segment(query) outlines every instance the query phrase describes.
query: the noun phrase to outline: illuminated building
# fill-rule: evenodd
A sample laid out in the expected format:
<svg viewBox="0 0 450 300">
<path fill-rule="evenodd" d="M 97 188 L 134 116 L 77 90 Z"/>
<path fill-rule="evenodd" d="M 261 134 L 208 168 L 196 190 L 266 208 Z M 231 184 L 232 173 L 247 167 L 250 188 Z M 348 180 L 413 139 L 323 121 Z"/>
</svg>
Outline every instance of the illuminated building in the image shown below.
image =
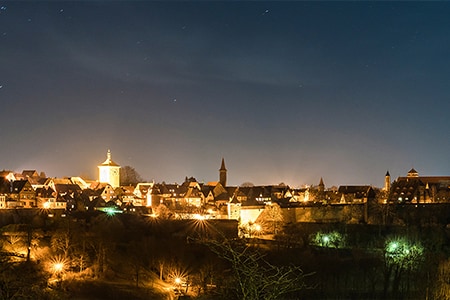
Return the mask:
<svg viewBox="0 0 450 300">
<path fill-rule="evenodd" d="M 450 196 L 450 176 L 419 176 L 419 173 L 414 169 L 412 169 L 408 172 L 406 177 L 398 177 L 392 184 L 390 188 L 389 199 L 387 200 L 391 203 L 436 203 L 449 202 Z"/>
<path fill-rule="evenodd" d="M 102 164 L 98 166 L 99 170 L 99 182 L 103 183 L 107 183 L 109 184 L 114 188 L 119 187 L 120 185 L 120 166 L 114 162 L 111 158 L 111 153 L 109 149 L 107 153 L 107 158 Z"/>
</svg>

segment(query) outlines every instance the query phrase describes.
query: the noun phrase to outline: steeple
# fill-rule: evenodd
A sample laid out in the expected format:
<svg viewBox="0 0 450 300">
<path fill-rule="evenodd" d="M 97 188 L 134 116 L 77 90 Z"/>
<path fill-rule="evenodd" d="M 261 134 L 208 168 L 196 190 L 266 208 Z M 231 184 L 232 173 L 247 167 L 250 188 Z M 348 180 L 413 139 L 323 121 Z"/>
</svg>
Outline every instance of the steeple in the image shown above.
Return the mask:
<svg viewBox="0 0 450 300">
<path fill-rule="evenodd" d="M 227 170 L 225 166 L 224 158 L 222 158 L 221 166 L 219 170 L 219 181 L 223 187 L 226 187 L 227 179 Z"/>
<path fill-rule="evenodd" d="M 322 193 L 325 191 L 325 187 L 322 176 L 320 179 L 320 181 L 318 187 L 320 189 L 318 189 L 320 193 Z"/>
</svg>

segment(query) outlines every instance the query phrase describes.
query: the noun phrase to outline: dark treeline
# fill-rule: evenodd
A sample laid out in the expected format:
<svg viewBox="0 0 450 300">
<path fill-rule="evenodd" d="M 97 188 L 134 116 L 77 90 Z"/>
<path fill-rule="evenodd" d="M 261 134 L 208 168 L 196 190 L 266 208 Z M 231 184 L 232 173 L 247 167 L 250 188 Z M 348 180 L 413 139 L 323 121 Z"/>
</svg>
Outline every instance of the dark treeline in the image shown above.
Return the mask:
<svg viewBox="0 0 450 300">
<path fill-rule="evenodd" d="M 64 216 L 36 210 L 14 210 L 0 214 L 1 230 L 0 299 L 64 299 L 75 297 L 90 299 L 163 299 L 184 294 L 197 299 L 450 299 L 449 231 L 443 226 L 403 226 L 295 223 L 284 226 L 272 240 L 237 238 L 237 221 L 189 220 L 167 220 L 129 214 L 108 215 L 100 212 L 86 213 Z M 57 262 L 62 262 L 62 269 L 55 268 Z"/>
</svg>

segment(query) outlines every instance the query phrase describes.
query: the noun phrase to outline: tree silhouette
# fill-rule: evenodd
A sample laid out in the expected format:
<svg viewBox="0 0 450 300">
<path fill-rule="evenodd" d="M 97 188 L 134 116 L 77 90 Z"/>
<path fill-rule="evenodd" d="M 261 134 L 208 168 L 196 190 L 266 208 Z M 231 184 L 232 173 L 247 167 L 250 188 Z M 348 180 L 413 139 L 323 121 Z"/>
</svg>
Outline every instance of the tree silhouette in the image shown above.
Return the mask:
<svg viewBox="0 0 450 300">
<path fill-rule="evenodd" d="M 207 244 L 212 251 L 230 263 L 233 271 L 233 283 L 232 288 L 235 292 L 236 299 L 246 300 L 256 300 L 263 299 L 267 300 L 276 299 L 281 299 L 284 295 L 298 291 L 306 287 L 304 281 L 305 275 L 300 267 L 292 265 L 288 266 L 276 266 L 267 261 L 262 253 L 238 241 L 230 240 L 219 241 L 217 240 L 210 240 Z"/>
<path fill-rule="evenodd" d="M 120 168 L 120 181 L 121 185 L 127 186 L 130 185 L 135 185 L 138 183 L 143 181 L 142 177 L 140 175 L 133 167 L 129 166 L 125 166 Z"/>
</svg>

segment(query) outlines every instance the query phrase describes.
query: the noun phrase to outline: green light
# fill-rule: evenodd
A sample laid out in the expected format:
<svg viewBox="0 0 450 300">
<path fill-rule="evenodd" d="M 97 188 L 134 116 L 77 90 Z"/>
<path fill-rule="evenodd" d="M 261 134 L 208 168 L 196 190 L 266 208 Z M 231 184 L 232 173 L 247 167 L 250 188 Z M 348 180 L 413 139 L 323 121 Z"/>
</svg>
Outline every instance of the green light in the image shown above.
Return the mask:
<svg viewBox="0 0 450 300">
<path fill-rule="evenodd" d="M 116 213 L 114 209 L 113 208 L 109 208 L 105 210 L 105 211 L 108 216 L 114 216 Z"/>
<path fill-rule="evenodd" d="M 99 210 L 105 213 L 106 213 L 106 215 L 110 217 L 114 216 L 118 213 L 122 213 L 122 211 L 121 210 L 114 207 L 103 207 L 101 208 L 97 208 L 97 210 Z"/>
<path fill-rule="evenodd" d="M 394 241 L 392 243 L 391 241 L 388 245 L 387 250 L 389 252 L 394 252 L 399 246 L 400 245 L 396 242 Z"/>
</svg>

